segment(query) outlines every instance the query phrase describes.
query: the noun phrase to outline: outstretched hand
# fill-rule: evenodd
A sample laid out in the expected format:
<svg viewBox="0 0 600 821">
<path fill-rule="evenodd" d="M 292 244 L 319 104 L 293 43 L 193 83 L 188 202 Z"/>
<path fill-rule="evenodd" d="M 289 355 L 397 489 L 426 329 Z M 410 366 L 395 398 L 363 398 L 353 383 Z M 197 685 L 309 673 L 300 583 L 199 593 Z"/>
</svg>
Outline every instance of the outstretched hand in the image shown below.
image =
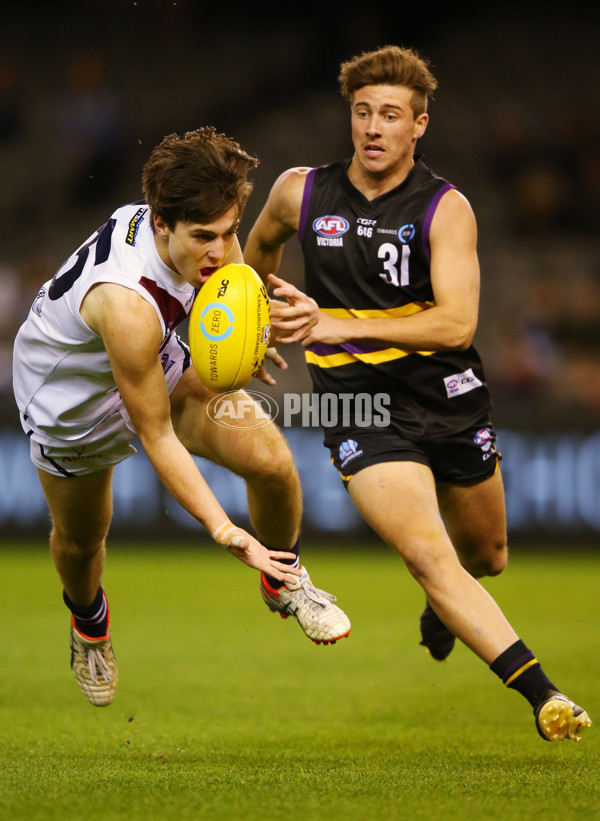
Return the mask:
<svg viewBox="0 0 600 821">
<path fill-rule="evenodd" d="M 302 572 L 298 569 L 285 564 L 280 560 L 284 559 L 291 560 L 295 559 L 295 554 L 291 552 L 270 550 L 244 530 L 228 522 L 221 526 L 216 532 L 212 534 L 215 541 L 222 545 L 234 556 L 248 566 L 263 572 L 282 582 L 295 582 Z"/>
</svg>

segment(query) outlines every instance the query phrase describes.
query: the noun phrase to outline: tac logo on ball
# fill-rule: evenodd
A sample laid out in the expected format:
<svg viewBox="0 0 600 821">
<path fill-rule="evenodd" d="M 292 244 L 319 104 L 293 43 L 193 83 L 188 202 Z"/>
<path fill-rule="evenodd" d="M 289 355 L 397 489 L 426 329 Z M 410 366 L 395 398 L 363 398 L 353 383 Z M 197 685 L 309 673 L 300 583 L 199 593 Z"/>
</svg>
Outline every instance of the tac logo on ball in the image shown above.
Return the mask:
<svg viewBox="0 0 600 821">
<path fill-rule="evenodd" d="M 210 341 L 221 341 L 226 339 L 230 336 L 234 329 L 235 319 L 234 315 L 230 308 L 220 302 L 213 302 L 203 308 L 200 314 L 199 327 L 203 335 Z"/>
</svg>

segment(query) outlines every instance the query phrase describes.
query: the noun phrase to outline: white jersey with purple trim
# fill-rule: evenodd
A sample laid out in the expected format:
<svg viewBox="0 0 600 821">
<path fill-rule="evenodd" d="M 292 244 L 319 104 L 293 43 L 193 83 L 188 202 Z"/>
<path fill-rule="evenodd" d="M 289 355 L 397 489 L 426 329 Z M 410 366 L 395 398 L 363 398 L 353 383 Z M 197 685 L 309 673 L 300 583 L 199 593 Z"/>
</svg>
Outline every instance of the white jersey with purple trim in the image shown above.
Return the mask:
<svg viewBox="0 0 600 821">
<path fill-rule="evenodd" d="M 155 308 L 164 335 L 162 352 L 175 328 L 191 310 L 195 293 L 194 287 L 165 265 L 158 255 L 150 222 L 150 208 L 144 203 L 133 203 L 121 207 L 69 257 L 53 278 L 44 284 L 35 298 L 27 319 L 21 327 L 15 340 L 13 377 L 15 395 L 24 430 L 42 444 L 59 441 L 83 442 L 96 426 L 118 409 L 122 404 L 102 338 L 85 324 L 80 313 L 81 303 L 91 287 L 99 283 L 114 283 L 136 291 Z M 165 372 L 170 363 L 162 362 Z"/>
</svg>

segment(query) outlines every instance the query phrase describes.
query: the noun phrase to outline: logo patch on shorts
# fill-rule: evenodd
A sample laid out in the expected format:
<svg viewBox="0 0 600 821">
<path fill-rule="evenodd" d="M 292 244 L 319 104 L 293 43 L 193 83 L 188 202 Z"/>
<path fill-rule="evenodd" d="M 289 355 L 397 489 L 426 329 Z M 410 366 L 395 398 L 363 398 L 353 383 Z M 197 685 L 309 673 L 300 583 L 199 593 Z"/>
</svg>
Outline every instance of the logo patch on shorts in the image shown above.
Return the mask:
<svg viewBox="0 0 600 821">
<path fill-rule="evenodd" d="M 483 453 L 483 461 L 487 460 L 494 452 L 494 443 L 495 437 L 490 427 L 485 427 L 478 430 L 474 437 L 474 441 L 481 449 Z"/>
<path fill-rule="evenodd" d="M 161 365 L 165 375 L 171 368 L 175 364 L 175 360 L 170 357 L 167 352 L 163 352 L 160 357 Z"/>
<path fill-rule="evenodd" d="M 482 386 L 483 383 L 474 375 L 472 368 L 461 373 L 455 374 L 444 378 L 444 382 L 448 398 L 463 394 Z"/>
<path fill-rule="evenodd" d="M 361 455 L 363 451 L 359 449 L 358 443 L 354 440 L 349 439 L 342 443 L 339 448 L 339 456 L 342 468 L 351 460 Z"/>
</svg>

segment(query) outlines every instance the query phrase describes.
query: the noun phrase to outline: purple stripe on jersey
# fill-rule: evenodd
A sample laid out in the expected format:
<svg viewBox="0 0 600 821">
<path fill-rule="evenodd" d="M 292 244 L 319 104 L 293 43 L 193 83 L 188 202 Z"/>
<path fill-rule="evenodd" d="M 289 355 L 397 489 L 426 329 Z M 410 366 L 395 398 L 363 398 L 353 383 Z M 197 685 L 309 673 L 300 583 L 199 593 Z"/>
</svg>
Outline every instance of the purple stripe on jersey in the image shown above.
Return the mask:
<svg viewBox="0 0 600 821">
<path fill-rule="evenodd" d="M 422 238 L 422 242 L 423 250 L 428 261 L 430 261 L 431 257 L 430 241 L 429 239 L 431 223 L 435 212 L 442 196 L 448 191 L 455 188 L 455 186 L 449 183 L 441 188 L 435 195 L 428 206 L 423 225 Z"/>
<path fill-rule="evenodd" d="M 138 282 L 152 295 L 157 304 L 166 327 L 168 333 L 181 322 L 187 315 L 186 311 L 179 301 L 168 293 L 166 289 L 162 288 L 154 281 L 142 276 Z"/>
<path fill-rule="evenodd" d="M 299 222 L 298 235 L 299 242 L 303 243 L 304 235 L 312 191 L 315 175 L 317 169 L 313 168 L 308 173 L 306 177 L 303 195 Z"/>
<path fill-rule="evenodd" d="M 362 354 L 375 352 L 388 349 L 390 345 L 379 343 L 372 343 L 365 342 L 361 343 L 344 343 L 340 345 L 330 345 L 322 343 L 318 343 L 306 348 L 316 355 L 321 356 L 325 356 L 345 352 L 353 354 Z"/>
</svg>

